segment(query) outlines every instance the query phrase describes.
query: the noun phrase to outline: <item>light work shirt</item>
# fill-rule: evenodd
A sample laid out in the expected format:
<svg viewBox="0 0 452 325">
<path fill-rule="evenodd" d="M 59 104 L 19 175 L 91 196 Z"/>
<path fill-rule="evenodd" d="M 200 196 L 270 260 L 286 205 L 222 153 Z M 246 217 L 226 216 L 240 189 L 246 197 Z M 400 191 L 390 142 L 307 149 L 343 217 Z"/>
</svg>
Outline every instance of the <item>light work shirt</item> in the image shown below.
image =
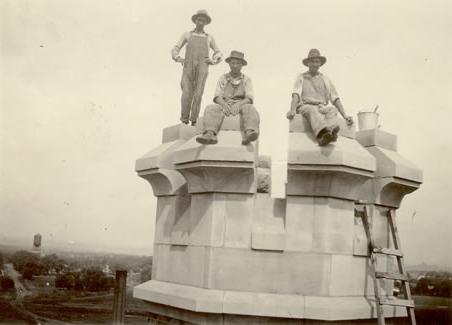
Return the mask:
<svg viewBox="0 0 452 325">
<path fill-rule="evenodd" d="M 298 95 L 300 99 L 300 105 L 307 104 L 312 104 L 321 103 L 327 105 L 329 101 L 332 105 L 339 97 L 335 88 L 332 82 L 324 74 L 319 73 L 313 77 L 308 71 L 304 73 L 300 73 L 297 77 L 293 88 L 292 93 Z"/>
<path fill-rule="evenodd" d="M 245 98 L 249 98 L 253 104 L 254 100 L 254 95 L 252 82 L 250 78 L 243 74 L 237 78 L 233 78 L 230 73 L 226 73 L 219 78 L 215 92 L 214 97 L 214 102 L 217 97 L 222 97 L 226 102 L 231 103 L 239 101 Z"/>
<path fill-rule="evenodd" d="M 194 31 L 190 31 L 183 34 L 177 43 L 173 48 L 171 52 L 173 60 L 177 58 L 179 54 L 181 49 L 186 45 L 192 35 L 193 34 L 197 36 L 198 37 L 206 37 L 208 48 L 211 48 L 214 52 L 212 58 L 212 59 L 215 63 L 219 63 L 221 60 L 223 56 L 214 39 L 212 36 L 206 33 L 197 33 Z"/>
</svg>

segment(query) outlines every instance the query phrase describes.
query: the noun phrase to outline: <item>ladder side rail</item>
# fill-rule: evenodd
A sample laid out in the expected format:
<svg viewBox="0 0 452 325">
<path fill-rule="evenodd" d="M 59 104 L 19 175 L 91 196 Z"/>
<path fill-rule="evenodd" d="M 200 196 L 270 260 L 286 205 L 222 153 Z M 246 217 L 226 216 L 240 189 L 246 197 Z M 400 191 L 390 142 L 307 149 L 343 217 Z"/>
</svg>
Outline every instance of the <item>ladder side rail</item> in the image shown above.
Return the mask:
<svg viewBox="0 0 452 325">
<path fill-rule="evenodd" d="M 394 248 L 398 250 L 401 250 L 400 240 L 396 223 L 394 209 L 390 209 L 388 213 L 388 219 L 390 226 L 393 240 Z M 410 286 L 408 281 L 402 281 L 403 285 L 405 299 L 412 301 Z M 403 256 L 396 256 L 399 271 L 401 274 L 406 275 L 404 264 Z M 415 315 L 414 311 L 414 307 L 407 307 L 407 311 L 412 324 L 412 325 L 416 325 Z"/>
<path fill-rule="evenodd" d="M 362 211 L 358 210 L 356 211 L 360 214 L 363 221 L 363 225 L 366 233 L 370 255 L 370 261 L 372 276 L 373 283 L 374 287 L 375 301 L 376 312 L 377 312 L 378 325 L 385 325 L 384 312 L 383 307 L 380 303 L 381 301 L 381 297 L 379 281 L 376 277 L 376 257 L 374 251 L 374 247 L 375 247 L 371 230 L 370 224 L 368 218 L 367 209 L 366 205 L 363 204 Z"/>
</svg>

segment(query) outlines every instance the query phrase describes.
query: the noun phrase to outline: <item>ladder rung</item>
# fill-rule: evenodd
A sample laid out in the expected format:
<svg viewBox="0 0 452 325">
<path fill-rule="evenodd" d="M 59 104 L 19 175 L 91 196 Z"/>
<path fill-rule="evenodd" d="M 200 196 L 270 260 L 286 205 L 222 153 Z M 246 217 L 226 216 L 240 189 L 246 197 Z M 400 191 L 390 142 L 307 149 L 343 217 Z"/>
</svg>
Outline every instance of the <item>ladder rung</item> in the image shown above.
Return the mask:
<svg viewBox="0 0 452 325">
<path fill-rule="evenodd" d="M 380 272 L 375 272 L 376 278 L 380 278 L 396 280 L 407 281 L 408 279 L 409 278 L 405 275 L 400 273 Z"/>
<path fill-rule="evenodd" d="M 398 306 L 405 307 L 414 308 L 414 302 L 413 300 L 409 300 L 392 298 L 391 299 L 385 298 L 381 298 L 379 301 L 380 305 L 385 305 Z"/>
<path fill-rule="evenodd" d="M 400 250 L 386 248 L 374 247 L 373 250 L 374 253 L 376 253 L 390 255 L 401 257 L 403 257 L 403 252 Z"/>
</svg>

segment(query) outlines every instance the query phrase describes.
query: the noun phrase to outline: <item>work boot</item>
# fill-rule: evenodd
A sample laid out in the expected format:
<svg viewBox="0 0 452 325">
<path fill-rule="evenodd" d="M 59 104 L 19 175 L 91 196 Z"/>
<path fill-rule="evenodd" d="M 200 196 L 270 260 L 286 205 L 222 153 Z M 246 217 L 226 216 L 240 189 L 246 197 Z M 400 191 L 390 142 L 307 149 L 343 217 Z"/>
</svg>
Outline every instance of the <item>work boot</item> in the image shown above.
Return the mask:
<svg viewBox="0 0 452 325">
<path fill-rule="evenodd" d="M 255 141 L 258 138 L 258 134 L 259 135 L 257 131 L 249 129 L 245 131 L 244 138 L 242 141 L 242 145 L 247 145 L 251 142 Z"/>
<path fill-rule="evenodd" d="M 204 132 L 203 135 L 197 137 L 196 140 L 198 143 L 205 144 L 217 144 L 217 138 L 214 132 L 210 130 L 208 130 Z"/>
<path fill-rule="evenodd" d="M 337 125 L 336 125 L 332 127 L 330 127 L 328 128 L 332 134 L 332 138 L 331 142 L 336 142 L 338 138 L 338 133 L 340 129 L 341 128 Z"/>
<path fill-rule="evenodd" d="M 321 130 L 317 137 L 317 140 L 320 146 L 324 146 L 330 143 L 333 139 L 333 135 L 329 129 L 327 128 L 323 128 L 325 129 Z"/>
</svg>

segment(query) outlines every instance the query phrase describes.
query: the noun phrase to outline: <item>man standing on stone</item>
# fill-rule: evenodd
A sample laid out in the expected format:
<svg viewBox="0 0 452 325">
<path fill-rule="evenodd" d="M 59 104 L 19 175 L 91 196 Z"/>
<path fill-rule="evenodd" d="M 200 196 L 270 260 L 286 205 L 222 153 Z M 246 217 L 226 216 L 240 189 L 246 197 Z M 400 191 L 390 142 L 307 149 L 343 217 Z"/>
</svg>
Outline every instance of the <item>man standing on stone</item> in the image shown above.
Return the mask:
<svg viewBox="0 0 452 325">
<path fill-rule="evenodd" d="M 181 103 L 181 122 L 188 125 L 189 119 L 194 126 L 200 112 L 201 100 L 208 73 L 208 65 L 218 64 L 221 60 L 222 54 L 217 45 L 213 37 L 204 31 L 204 27 L 212 21 L 206 10 L 200 10 L 191 17 L 196 26 L 194 30 L 184 33 L 178 42 L 171 51 L 172 57 L 174 61 L 182 63 L 183 67 L 183 73 L 181 83 L 182 92 Z M 179 52 L 184 45 L 186 45 L 185 58 L 179 57 Z M 209 47 L 214 51 L 212 59 L 209 56 Z"/>
<path fill-rule="evenodd" d="M 240 114 L 241 122 L 241 126 L 243 137 L 242 144 L 247 145 L 258 138 L 259 132 L 259 115 L 256 109 L 253 105 L 253 91 L 251 79 L 245 75 L 241 73 L 241 70 L 247 63 L 242 52 L 232 51 L 229 57 L 225 61 L 230 65 L 230 72 L 221 76 L 218 82 L 213 101 L 216 103 L 206 107 L 203 118 L 203 123 L 204 127 L 202 135 L 196 138 L 197 142 L 204 144 L 217 144 L 217 135 L 223 122 L 225 116 L 235 115 Z"/>
<path fill-rule="evenodd" d="M 286 114 L 288 119 L 292 119 L 296 113 L 301 113 L 309 122 L 320 146 L 326 145 L 337 140 L 337 135 L 339 131 L 339 127 L 337 124 L 337 110 L 346 121 L 347 125 L 353 124 L 352 117 L 347 116 L 333 84 L 326 76 L 319 72 L 319 68 L 327 61 L 326 57 L 320 55 L 320 53 L 316 48 L 309 51 L 308 57 L 303 60 L 303 64 L 309 68 L 307 72 L 299 74 L 295 82 L 292 94 L 292 99 L 290 111 Z M 329 101 L 335 107 L 327 106 Z"/>
</svg>

